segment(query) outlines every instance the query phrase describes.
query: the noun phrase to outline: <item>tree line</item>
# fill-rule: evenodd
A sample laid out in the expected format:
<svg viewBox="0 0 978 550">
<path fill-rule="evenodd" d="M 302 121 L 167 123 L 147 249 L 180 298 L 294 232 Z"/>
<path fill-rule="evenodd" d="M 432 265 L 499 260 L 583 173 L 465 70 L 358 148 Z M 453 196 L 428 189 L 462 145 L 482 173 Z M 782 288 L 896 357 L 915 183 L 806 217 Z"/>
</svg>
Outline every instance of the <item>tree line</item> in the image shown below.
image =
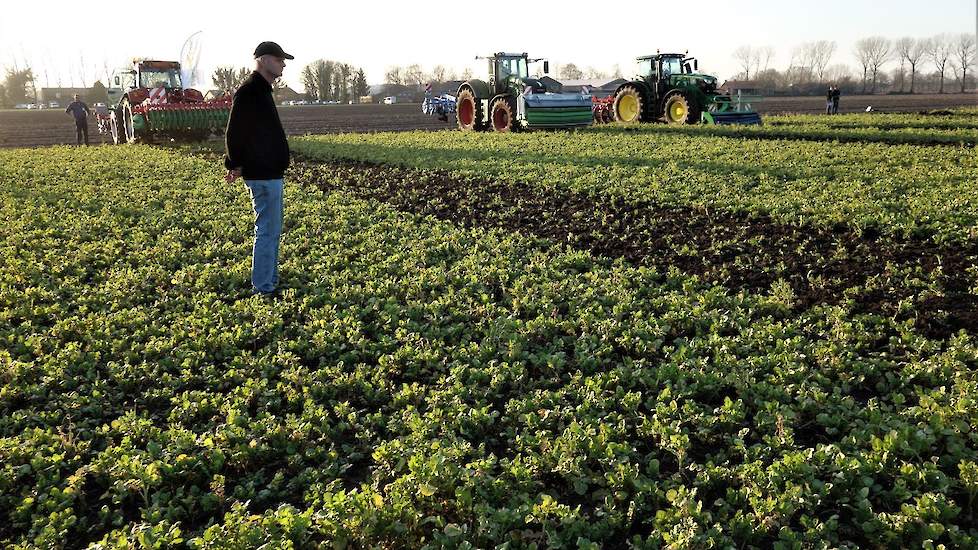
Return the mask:
<svg viewBox="0 0 978 550">
<path fill-rule="evenodd" d="M 928 90 L 946 93 L 948 76 L 953 75 L 959 92 L 964 93 L 969 84 L 973 85 L 976 47 L 976 36 L 970 33 L 956 34 L 941 34 L 926 38 L 902 37 L 894 40 L 881 36 L 866 37 L 856 41 L 851 54 L 856 63 L 856 70 L 843 63 L 833 63 L 837 58 L 838 49 L 835 41 L 817 41 L 804 43 L 793 49 L 787 69 L 780 70 L 770 67 L 776 52 L 771 46 L 757 47 L 746 45 L 737 48 L 733 54 L 740 70 L 733 78 L 754 81 L 761 89 L 802 92 L 815 92 L 831 83 L 847 85 L 849 92 L 876 93 L 884 89 L 899 93 L 920 93 L 920 80 L 925 80 Z"/>
<path fill-rule="evenodd" d="M 300 72 L 300 79 L 305 91 L 306 99 L 313 101 L 336 101 L 344 103 L 350 101 L 359 102 L 359 98 L 369 93 L 369 87 L 364 70 L 345 63 L 322 59 L 318 59 L 306 65 Z M 217 89 L 227 92 L 233 92 L 249 77 L 252 71 L 246 68 L 237 68 L 225 66 L 216 68 L 212 75 L 212 80 Z M 280 89 L 284 89 L 286 84 L 276 81 L 275 85 Z"/>
</svg>

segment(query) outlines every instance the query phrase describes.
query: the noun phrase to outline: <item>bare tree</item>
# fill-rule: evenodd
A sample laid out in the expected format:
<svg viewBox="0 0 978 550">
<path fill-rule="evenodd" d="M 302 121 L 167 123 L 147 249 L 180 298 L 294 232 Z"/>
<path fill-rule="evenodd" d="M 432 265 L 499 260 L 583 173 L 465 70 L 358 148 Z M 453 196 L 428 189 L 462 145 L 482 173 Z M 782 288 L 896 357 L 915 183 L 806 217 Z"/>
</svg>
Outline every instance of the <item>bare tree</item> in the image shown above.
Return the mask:
<svg viewBox="0 0 978 550">
<path fill-rule="evenodd" d="M 812 79 L 814 72 L 814 61 L 812 58 L 812 53 L 809 42 L 798 46 L 792 50 L 791 59 L 789 63 L 789 72 L 792 78 L 800 84 L 806 83 Z"/>
<path fill-rule="evenodd" d="M 578 80 L 583 78 L 583 72 L 573 63 L 567 63 L 560 66 L 559 78 L 563 79 L 572 80 Z"/>
<path fill-rule="evenodd" d="M 954 43 L 953 59 L 952 66 L 956 75 L 959 79 L 960 83 L 960 93 L 965 92 L 968 69 L 974 64 L 976 43 L 974 34 L 967 33 L 962 33 Z"/>
<path fill-rule="evenodd" d="M 419 64 L 412 64 L 405 69 L 404 76 L 405 83 L 409 85 L 414 85 L 420 89 L 424 86 L 425 76 L 423 69 Z"/>
<path fill-rule="evenodd" d="M 910 87 L 909 92 L 913 95 L 915 87 L 915 79 L 918 65 L 926 50 L 928 45 L 926 40 L 918 40 L 911 37 L 904 37 L 897 40 L 895 44 L 896 53 L 910 66 Z"/>
<path fill-rule="evenodd" d="M 757 57 L 754 48 L 748 45 L 742 45 L 734 50 L 733 55 L 734 58 L 744 75 L 744 80 L 750 80 L 751 73 L 757 71 L 757 67 L 756 63 Z"/>
<path fill-rule="evenodd" d="M 616 63 L 612 67 L 612 78 L 619 79 L 617 78 L 622 78 L 623 76 L 622 70 L 620 65 Z"/>
<path fill-rule="evenodd" d="M 442 65 L 435 65 L 432 69 L 430 75 L 430 80 L 434 82 L 444 82 L 446 79 L 447 69 Z"/>
<path fill-rule="evenodd" d="M 936 70 L 939 76 L 940 86 L 939 93 L 944 93 L 944 87 L 945 77 L 948 61 L 951 56 L 952 49 L 950 37 L 944 33 L 930 38 L 927 42 L 927 49 L 926 54 L 934 64 Z"/>
<path fill-rule="evenodd" d="M 807 45 L 812 70 L 816 80 L 820 82 L 824 80 L 826 69 L 837 49 L 837 44 L 833 41 L 820 40 Z"/>
<path fill-rule="evenodd" d="M 385 84 L 404 85 L 404 78 L 402 74 L 403 69 L 399 66 L 394 66 L 389 68 L 385 74 Z"/>
<path fill-rule="evenodd" d="M 469 80 L 473 78 L 473 73 L 471 68 L 466 67 L 463 71 L 460 78 L 462 80 Z"/>
<path fill-rule="evenodd" d="M 772 46 L 766 46 L 754 49 L 757 61 L 756 67 L 758 72 L 768 71 L 771 67 L 770 66 L 776 54 L 776 49 Z"/>
<path fill-rule="evenodd" d="M 228 93 L 233 92 L 245 82 L 251 73 L 248 69 L 243 67 L 237 69 L 232 66 L 218 66 L 212 74 L 212 82 L 215 87 L 223 92 Z"/>
<path fill-rule="evenodd" d="M 850 79 L 852 75 L 852 70 L 848 65 L 842 64 L 835 64 L 826 68 L 825 75 L 825 81 L 837 83 L 844 80 Z"/>
<path fill-rule="evenodd" d="M 596 68 L 592 66 L 587 66 L 584 71 L 584 78 L 602 79 L 607 78 L 607 73 Z"/>
<path fill-rule="evenodd" d="M 856 56 L 863 69 L 863 94 L 866 90 L 867 75 L 872 74 L 872 93 L 875 93 L 876 89 L 879 71 L 885 63 L 889 60 L 890 54 L 892 48 L 890 40 L 881 36 L 874 36 L 857 41 L 855 51 Z"/>
</svg>

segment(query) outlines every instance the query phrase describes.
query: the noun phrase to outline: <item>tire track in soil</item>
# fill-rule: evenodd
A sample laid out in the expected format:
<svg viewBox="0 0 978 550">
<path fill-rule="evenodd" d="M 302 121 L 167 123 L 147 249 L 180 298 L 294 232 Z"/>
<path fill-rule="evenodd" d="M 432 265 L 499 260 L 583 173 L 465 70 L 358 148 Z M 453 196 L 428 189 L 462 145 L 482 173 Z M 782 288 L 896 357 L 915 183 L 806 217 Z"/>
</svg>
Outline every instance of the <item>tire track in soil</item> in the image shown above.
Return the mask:
<svg viewBox="0 0 978 550">
<path fill-rule="evenodd" d="M 607 257 L 664 270 L 672 267 L 736 291 L 767 293 L 778 280 L 787 283 L 794 295 L 793 308 L 800 310 L 821 304 L 838 305 L 850 299 L 853 313 L 871 313 L 903 320 L 913 318 L 917 329 L 927 337 L 945 339 L 962 329 L 978 333 L 978 298 L 970 290 L 976 283 L 968 271 L 978 259 L 978 242 L 940 247 L 924 239 L 899 239 L 841 226 L 787 225 L 766 215 L 671 206 L 561 189 L 512 185 L 487 179 L 465 178 L 444 171 L 422 170 L 349 161 L 321 162 L 298 158 L 286 178 L 326 192 L 341 191 L 383 202 L 405 212 L 431 216 L 467 227 L 491 227 L 531 235 Z M 925 291 L 936 280 L 942 292 Z M 900 307 L 908 299 L 913 307 Z"/>
</svg>

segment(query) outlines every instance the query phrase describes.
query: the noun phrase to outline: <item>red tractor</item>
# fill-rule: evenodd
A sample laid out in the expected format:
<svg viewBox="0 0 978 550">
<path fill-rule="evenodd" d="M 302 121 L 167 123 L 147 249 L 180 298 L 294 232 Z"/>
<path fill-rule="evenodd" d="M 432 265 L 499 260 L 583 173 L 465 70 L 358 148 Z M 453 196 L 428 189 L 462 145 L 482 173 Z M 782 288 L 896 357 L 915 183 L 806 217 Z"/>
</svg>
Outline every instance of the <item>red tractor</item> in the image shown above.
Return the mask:
<svg viewBox="0 0 978 550">
<path fill-rule="evenodd" d="M 108 86 L 109 102 L 106 125 L 115 143 L 145 142 L 166 140 L 199 141 L 207 139 L 210 135 L 222 133 L 226 127 L 232 99 L 227 96 L 206 101 L 200 91 L 182 86 L 180 63 L 173 61 L 135 59 L 131 67 L 115 71 Z"/>
</svg>

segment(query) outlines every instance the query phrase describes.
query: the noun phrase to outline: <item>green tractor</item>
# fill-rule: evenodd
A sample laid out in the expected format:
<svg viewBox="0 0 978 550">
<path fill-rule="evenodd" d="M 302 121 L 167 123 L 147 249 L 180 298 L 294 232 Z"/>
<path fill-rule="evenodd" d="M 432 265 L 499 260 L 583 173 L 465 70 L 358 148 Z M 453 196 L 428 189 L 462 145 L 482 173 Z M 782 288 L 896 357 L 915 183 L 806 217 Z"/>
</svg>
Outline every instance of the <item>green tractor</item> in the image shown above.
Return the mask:
<svg viewBox="0 0 978 550">
<path fill-rule="evenodd" d="M 490 130 L 501 132 L 525 129 L 548 128 L 569 128 L 589 126 L 592 122 L 592 96 L 573 93 L 560 93 L 559 85 L 548 87 L 539 78 L 531 78 L 528 73 L 528 65 L 542 59 L 529 59 L 527 53 L 506 53 L 500 52 L 486 58 L 489 62 L 489 80 L 469 79 L 460 85 L 456 98 L 456 113 L 459 128 L 464 131 Z M 549 73 L 549 63 L 544 61 L 543 73 Z"/>
<path fill-rule="evenodd" d="M 662 121 L 671 124 L 730 124 L 761 125 L 761 116 L 751 108 L 751 102 L 760 98 L 741 96 L 732 97 L 717 90 L 717 77 L 698 73 L 698 61 L 683 54 L 666 53 L 637 57 L 638 75 L 634 80 L 622 84 L 613 96 L 612 114 L 615 121 L 628 123 Z"/>
</svg>

